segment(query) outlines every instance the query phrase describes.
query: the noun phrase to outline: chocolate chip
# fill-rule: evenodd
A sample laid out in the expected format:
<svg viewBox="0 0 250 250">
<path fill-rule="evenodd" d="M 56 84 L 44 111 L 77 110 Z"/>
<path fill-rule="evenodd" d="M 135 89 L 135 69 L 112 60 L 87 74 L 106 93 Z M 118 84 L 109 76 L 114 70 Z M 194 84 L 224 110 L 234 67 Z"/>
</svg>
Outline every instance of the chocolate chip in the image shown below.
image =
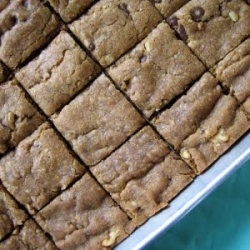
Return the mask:
<svg viewBox="0 0 250 250">
<path fill-rule="evenodd" d="M 141 207 L 137 207 L 139 208 L 136 208 L 138 214 L 143 213 L 144 209 Z"/>
<path fill-rule="evenodd" d="M 154 3 L 161 3 L 163 1 L 161 0 L 154 0 Z"/>
<path fill-rule="evenodd" d="M 7 67 L 1 66 L 0 69 L 0 84 L 2 82 L 7 78 L 8 72 L 6 68 Z"/>
<path fill-rule="evenodd" d="M 178 27 L 178 32 L 180 36 L 183 41 L 187 41 L 188 37 L 185 29 L 183 25 L 181 23 Z"/>
<path fill-rule="evenodd" d="M 144 55 L 140 57 L 140 62 L 142 63 L 146 62 L 147 58 L 148 57 Z"/>
<path fill-rule="evenodd" d="M 127 8 L 127 4 L 123 3 L 121 3 L 120 5 L 119 3 L 119 7 L 118 5 L 119 9 L 120 9 L 127 15 L 131 14 L 130 13 L 128 9 Z"/>
<path fill-rule="evenodd" d="M 174 16 L 170 16 L 167 20 L 168 24 L 174 29 L 176 29 L 178 25 L 178 18 L 177 17 L 173 15 Z"/>
<path fill-rule="evenodd" d="M 89 50 L 91 51 L 95 50 L 95 46 L 92 42 L 89 46 Z"/>
<path fill-rule="evenodd" d="M 201 7 L 195 7 L 191 9 L 190 12 L 191 17 L 193 21 L 198 22 L 200 22 L 201 21 L 203 16 L 205 12 L 203 8 Z"/>
<path fill-rule="evenodd" d="M 245 1 L 249 6 L 250 4 L 250 0 L 245 0 Z"/>
<path fill-rule="evenodd" d="M 12 28 L 13 27 L 18 23 L 18 19 L 14 16 L 11 16 L 9 19 L 9 24 Z"/>
</svg>

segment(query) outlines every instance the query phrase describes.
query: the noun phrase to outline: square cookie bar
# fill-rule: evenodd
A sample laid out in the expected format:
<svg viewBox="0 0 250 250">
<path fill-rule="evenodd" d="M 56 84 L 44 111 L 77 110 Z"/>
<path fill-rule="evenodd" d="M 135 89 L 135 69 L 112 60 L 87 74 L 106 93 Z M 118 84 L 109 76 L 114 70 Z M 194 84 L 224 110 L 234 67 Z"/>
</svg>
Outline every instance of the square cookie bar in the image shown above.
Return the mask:
<svg viewBox="0 0 250 250">
<path fill-rule="evenodd" d="M 56 245 L 62 250 L 83 249 L 111 249 L 122 240 L 130 234 L 135 227 L 133 223 L 129 220 L 127 216 L 113 201 L 110 197 L 89 174 L 86 174 L 68 190 L 64 192 L 38 213 L 35 218 L 45 231 L 51 235 Z"/>
<path fill-rule="evenodd" d="M 168 21 L 172 27 L 176 29 L 180 36 L 209 69 L 217 62 L 228 54 L 232 50 L 240 44 L 243 39 L 250 35 L 250 6 L 246 4 L 243 0 L 233 0 L 229 1 L 225 0 L 213 0 L 207 1 L 195 0 L 191 0 L 179 10 L 170 17 Z"/>
<path fill-rule="evenodd" d="M 124 56 L 108 69 L 108 72 L 115 82 L 143 112 L 148 118 L 150 116 L 183 92 L 194 80 L 201 76 L 205 69 L 201 62 L 195 57 L 187 46 L 181 41 L 176 38 L 174 31 L 170 29 L 169 25 L 165 23 L 161 23 L 157 28 L 152 31 L 148 36 L 129 53 Z"/>
<path fill-rule="evenodd" d="M 40 55 L 26 66 L 16 73 L 16 77 L 44 112 L 49 116 L 59 109 L 63 107 L 70 99 L 75 94 L 91 80 L 92 78 L 96 76 L 100 69 L 86 54 L 68 33 L 63 30 L 50 44 L 47 48 L 42 51 Z"/>
<path fill-rule="evenodd" d="M 216 79 L 209 73 L 205 73 L 200 80 L 195 83 L 185 95 L 175 102 L 173 106 L 163 112 L 152 120 L 158 130 L 168 142 L 172 144 L 182 157 L 198 174 L 202 172 L 233 144 L 241 136 L 250 128 L 250 121 L 247 117 L 242 109 L 234 98 L 229 95 L 224 95 L 221 88 L 217 83 Z"/>
<path fill-rule="evenodd" d="M 162 208 L 168 205 L 169 201 L 174 197 L 192 181 L 193 177 L 193 172 L 175 153 L 171 152 L 167 146 L 151 128 L 147 126 L 141 130 L 104 161 L 95 166 L 91 167 L 91 170 L 97 179 L 133 220 L 138 226 Z"/>
<path fill-rule="evenodd" d="M 156 7 L 165 18 L 169 17 L 171 15 L 180 8 L 188 2 L 191 0 L 151 0 L 155 5 Z"/>
<path fill-rule="evenodd" d="M 72 101 L 62 109 L 59 113 L 52 116 L 53 122 L 64 137 L 68 140 L 75 151 L 87 165 L 92 165 L 97 163 L 107 156 L 117 147 L 121 144 L 132 134 L 142 126 L 146 122 L 135 109 L 115 87 L 107 77 L 103 73 L 91 86 L 80 94 Z"/>
<path fill-rule="evenodd" d="M 25 95 L 21 88 L 17 84 L 16 79 L 0 84 L 0 155 L 13 148 L 22 140 L 29 135 L 41 124 L 45 121 L 45 118 L 41 115 L 38 112 L 28 100 Z"/>
<path fill-rule="evenodd" d="M 0 59 L 8 66 L 13 69 L 23 62 L 35 51 L 43 45 L 57 32 L 59 24 L 55 17 L 46 6 L 45 8 L 39 0 L 17 0 L 13 1 L 7 0 L 1 0 L 0 7 L 0 34 L 1 38 L 0 55 Z"/>
<path fill-rule="evenodd" d="M 148 0 L 119 0 L 115 1 L 111 0 L 101 0 L 91 8 L 86 15 L 84 15 L 78 20 L 72 23 L 69 27 L 72 31 L 80 40 L 92 53 L 102 66 L 105 67 L 109 65 L 117 59 L 124 53 L 145 37 L 162 19 L 160 14 Z"/>
<path fill-rule="evenodd" d="M 0 182 L 0 240 L 8 234 L 12 232 L 17 226 L 21 226 L 27 218 L 27 214 L 22 210 L 14 200 L 8 193 L 2 185 Z"/>
<path fill-rule="evenodd" d="M 21 142 L 14 151 L 12 151 L 0 160 L 0 178 L 3 184 L 12 195 L 22 204 L 26 207 L 31 214 L 34 214 L 70 185 L 75 180 L 85 173 L 85 167 L 74 158 L 64 144 L 58 137 L 54 130 L 50 127 L 48 123 L 44 123 L 30 136 Z"/>
<path fill-rule="evenodd" d="M 95 0 L 52 0 L 48 0 L 51 5 L 55 10 L 61 17 L 66 23 L 71 21 L 79 15 L 92 4 Z"/>
<path fill-rule="evenodd" d="M 211 71 L 222 84 L 229 90 L 231 94 L 237 98 L 244 108 L 250 116 L 250 39 L 248 39 L 245 41 L 235 49 L 231 52 L 211 70 Z"/>
<path fill-rule="evenodd" d="M 22 229 L 18 232 L 14 232 L 10 237 L 1 242 L 0 243 L 0 250 L 23 250 L 32 249 L 51 250 L 58 250 L 58 249 L 55 245 L 44 233 L 33 220 L 28 220 L 24 225 Z"/>
</svg>

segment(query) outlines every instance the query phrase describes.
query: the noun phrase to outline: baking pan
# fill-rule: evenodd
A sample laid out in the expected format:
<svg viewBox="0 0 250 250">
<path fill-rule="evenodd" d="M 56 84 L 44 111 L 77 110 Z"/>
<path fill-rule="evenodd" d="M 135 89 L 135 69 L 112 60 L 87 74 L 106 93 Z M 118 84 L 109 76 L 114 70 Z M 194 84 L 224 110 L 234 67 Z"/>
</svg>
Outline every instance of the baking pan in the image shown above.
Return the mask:
<svg viewBox="0 0 250 250">
<path fill-rule="evenodd" d="M 172 201 L 168 207 L 149 219 L 147 222 L 140 227 L 126 239 L 115 248 L 115 250 L 128 250 L 126 249 L 135 250 L 142 249 L 157 236 L 170 228 L 182 218 L 191 210 L 196 206 L 218 186 L 224 181 L 250 158 L 250 134 L 249 132 L 240 140 L 211 166 L 206 172 L 199 176 L 183 191 Z"/>
</svg>

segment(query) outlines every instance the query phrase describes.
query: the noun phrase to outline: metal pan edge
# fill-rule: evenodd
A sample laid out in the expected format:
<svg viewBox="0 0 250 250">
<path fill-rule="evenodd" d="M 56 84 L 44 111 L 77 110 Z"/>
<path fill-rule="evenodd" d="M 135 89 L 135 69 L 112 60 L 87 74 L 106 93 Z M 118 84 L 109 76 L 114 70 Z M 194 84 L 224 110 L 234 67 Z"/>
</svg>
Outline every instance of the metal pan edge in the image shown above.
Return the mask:
<svg viewBox="0 0 250 250">
<path fill-rule="evenodd" d="M 169 229 L 188 213 L 196 206 L 216 188 L 245 163 L 250 157 L 250 134 L 249 132 L 241 139 L 229 150 L 212 165 L 206 172 L 199 176 L 183 191 L 173 200 L 167 208 L 162 210 L 154 216 L 152 217 L 144 224 L 136 230 L 126 239 L 115 248 L 115 250 L 137 250 L 142 249 L 146 246 L 156 237 L 163 232 Z"/>
</svg>

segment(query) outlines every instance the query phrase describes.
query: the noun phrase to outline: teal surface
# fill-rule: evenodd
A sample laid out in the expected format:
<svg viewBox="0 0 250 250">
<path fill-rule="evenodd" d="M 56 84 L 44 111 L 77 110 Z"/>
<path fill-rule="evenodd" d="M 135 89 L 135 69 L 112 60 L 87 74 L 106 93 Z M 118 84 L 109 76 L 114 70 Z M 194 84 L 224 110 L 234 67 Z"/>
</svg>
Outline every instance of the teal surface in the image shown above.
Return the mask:
<svg viewBox="0 0 250 250">
<path fill-rule="evenodd" d="M 235 173 L 184 218 L 168 231 L 161 235 L 156 239 L 147 247 L 143 250 L 250 250 L 250 160 Z"/>
</svg>

